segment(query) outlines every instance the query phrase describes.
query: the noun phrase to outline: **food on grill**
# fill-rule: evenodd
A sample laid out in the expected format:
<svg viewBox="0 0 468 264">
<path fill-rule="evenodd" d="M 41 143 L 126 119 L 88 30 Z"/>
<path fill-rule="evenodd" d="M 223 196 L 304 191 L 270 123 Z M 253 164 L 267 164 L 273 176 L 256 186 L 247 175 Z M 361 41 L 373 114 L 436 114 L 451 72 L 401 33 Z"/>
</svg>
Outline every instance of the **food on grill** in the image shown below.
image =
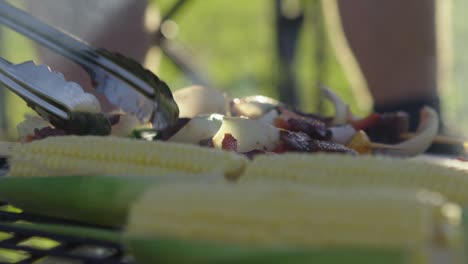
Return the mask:
<svg viewBox="0 0 468 264">
<path fill-rule="evenodd" d="M 247 161 L 245 157 L 229 152 L 185 144 L 169 142 L 153 142 L 115 137 L 77 136 L 63 136 L 61 137 L 52 137 L 26 144 L 18 145 L 13 149 L 10 160 L 10 170 L 9 175 L 16 176 L 78 175 L 109 175 L 116 176 L 121 175 L 125 176 L 132 175 L 142 176 L 159 174 L 169 172 L 178 172 L 194 174 L 206 174 L 219 172 L 229 177 L 234 177 L 241 173 Z"/>
<path fill-rule="evenodd" d="M 232 99 L 229 110 L 223 114 L 199 115 L 207 112 L 210 107 L 217 106 L 217 113 L 222 113 L 221 109 L 225 106 L 226 98 L 218 93 L 219 100 L 215 100 L 207 105 L 203 105 L 208 99 L 201 100 L 202 95 L 214 95 L 219 92 L 211 89 L 200 87 L 190 87 L 179 91 L 183 94 L 195 95 L 195 99 L 188 103 L 191 113 L 191 119 L 177 129 L 165 134 L 161 139 L 221 148 L 223 140 L 226 134 L 231 134 L 238 143 L 238 153 L 253 152 L 272 152 L 279 153 L 291 151 L 300 152 L 330 152 L 356 154 L 353 150 L 348 147 L 352 139 L 355 148 L 356 141 L 361 139 L 359 152 L 367 154 L 373 153 L 402 156 L 414 156 L 424 152 L 431 144 L 438 131 L 438 116 L 433 109 L 426 107 L 421 110 L 421 122 L 417 133 L 411 138 L 405 140 L 402 136 L 408 133 L 408 116 L 403 113 L 372 114 L 364 118 L 358 118 L 351 113 L 348 106 L 331 89 L 323 88 L 323 94 L 335 104 L 335 116 L 331 118 L 290 110 L 276 100 L 259 95 Z M 375 145 L 374 138 L 380 144 Z M 380 143 L 388 143 L 393 145 L 386 145 Z"/>
<path fill-rule="evenodd" d="M 330 127 L 329 130 L 331 133 L 331 141 L 337 143 L 345 145 L 350 143 L 353 138 L 358 134 L 358 132 L 352 125 L 346 124 L 348 125 L 334 126 Z"/>
<path fill-rule="evenodd" d="M 29 142 L 35 135 L 35 131 L 38 130 L 42 129 L 46 127 L 50 127 L 50 123 L 38 116 L 29 115 L 25 115 L 25 120 L 18 124 L 17 126 L 17 130 L 19 138 L 21 142 Z"/>
<path fill-rule="evenodd" d="M 259 95 L 236 98 L 230 101 L 221 91 L 200 86 L 192 86 L 173 93 L 180 109 L 181 117 L 174 125 L 163 130 L 145 134 L 152 135 L 137 138 L 153 139 L 212 147 L 221 148 L 226 134 L 229 134 L 237 141 L 237 153 L 279 153 L 291 151 L 298 152 L 330 152 L 356 154 L 348 145 L 352 139 L 365 139 L 364 133 L 371 132 L 364 153 L 376 153 L 390 155 L 414 156 L 425 151 L 430 145 L 438 130 L 438 117 L 434 110 L 426 107 L 421 110 L 421 125 L 414 137 L 405 141 L 401 135 L 407 135 L 407 116 L 398 114 L 373 114 L 365 118 L 359 119 L 351 114 L 348 106 L 331 89 L 323 88 L 323 94 L 335 104 L 335 116 L 330 118 L 291 110 L 279 102 L 271 98 Z M 141 134 L 137 130 L 130 132 L 139 121 L 125 116 L 109 115 L 101 113 L 69 112 L 70 119 L 66 120 L 51 116 L 49 120 L 53 129 L 35 131 L 29 139 L 41 139 L 48 136 L 64 135 L 107 135 L 111 133 L 111 126 L 114 135 L 124 136 Z M 385 140 L 394 145 L 372 144 L 377 130 L 385 135 L 376 138 Z M 143 131 L 148 131 L 149 127 L 141 127 Z"/>
<path fill-rule="evenodd" d="M 212 139 L 214 135 L 218 132 L 223 122 L 223 116 L 219 114 L 212 114 L 210 115 L 201 115 L 194 117 L 187 122 L 184 126 L 168 139 L 168 141 L 173 142 L 189 143 L 197 145 L 203 140 Z"/>
<path fill-rule="evenodd" d="M 239 180 L 243 182 L 292 182 L 329 187 L 341 187 L 366 186 L 370 189 L 378 187 L 411 188 L 422 188 L 432 191 L 441 193 L 451 201 L 459 203 L 464 206 L 468 206 L 468 167 L 464 170 L 452 168 L 432 163 L 407 159 L 373 156 L 354 156 L 330 154 L 316 154 L 310 155 L 289 153 L 279 156 L 258 156 L 251 162 Z"/>
<path fill-rule="evenodd" d="M 439 195 L 422 191 L 379 188 L 331 188 L 304 186 L 284 183 L 278 184 L 263 182 L 259 184 L 214 184 L 170 183 L 153 187 L 132 205 L 127 227 L 127 236 L 138 242 L 134 247 L 130 242 L 130 250 L 134 249 L 137 260 L 141 257 L 144 263 L 159 260 L 176 263 L 220 263 L 224 260 L 234 262 L 244 260 L 254 264 L 256 260 L 262 263 L 275 262 L 282 253 L 289 252 L 288 256 L 300 263 L 311 263 L 319 260 L 321 249 L 329 253 L 328 257 L 333 258 L 331 252 L 346 249 L 360 256 L 358 263 L 385 263 L 387 257 L 374 253 L 386 250 L 406 254 L 403 260 L 394 263 L 425 263 L 440 251 L 450 256 L 445 260 L 456 264 L 460 246 L 460 208 L 446 201 Z M 367 253 L 359 254 L 360 249 Z"/>
<path fill-rule="evenodd" d="M 302 116 L 291 111 L 285 109 L 281 109 L 280 112 L 281 113 L 274 121 L 274 125 L 279 128 L 290 131 L 295 132 L 301 132 L 306 134 L 310 136 L 311 138 L 319 140 L 330 140 L 332 137 L 332 132 L 323 121 L 317 118 L 313 117 Z"/>
<path fill-rule="evenodd" d="M 111 134 L 111 126 L 114 125 L 113 121 L 117 122 L 118 120 L 106 114 L 100 113 L 78 112 L 69 112 L 69 119 L 62 119 L 51 116 L 50 122 L 54 127 L 64 131 L 68 135 L 95 135 L 106 136 Z"/>
<path fill-rule="evenodd" d="M 417 131 L 416 130 L 417 135 L 407 140 L 400 143 L 393 145 L 402 150 L 392 149 L 378 150 L 382 153 L 395 155 L 414 156 L 423 153 L 429 148 L 431 144 L 438 132 L 439 128 L 439 120 L 438 115 L 435 110 L 429 107 L 423 107 L 420 112 L 420 122 Z"/>
<path fill-rule="evenodd" d="M 63 131 L 68 134 L 85 135 L 106 135 L 110 134 L 112 123 L 109 116 L 102 113 L 100 104 L 98 100 L 94 95 L 87 93 L 76 83 L 66 81 L 63 74 L 51 71 L 49 67 L 44 65 L 37 65 L 31 61 L 19 64 L 11 64 L 1 59 L 2 63 L 14 78 L 18 78 L 28 86 L 27 92 L 17 90 L 13 90 L 26 101 L 29 106 L 48 122 L 56 128 Z"/>
<path fill-rule="evenodd" d="M 310 136 L 302 132 L 280 131 L 281 144 L 275 152 L 281 153 L 290 152 L 323 152 L 336 153 L 349 154 L 353 155 L 358 153 L 343 145 L 337 143 L 321 140 L 310 138 Z"/>
<path fill-rule="evenodd" d="M 353 118 L 348 105 L 333 91 L 330 89 L 322 86 L 321 90 L 323 95 L 332 102 L 334 107 L 335 113 L 330 123 L 335 126 L 338 125 L 343 125 L 347 123 L 348 123 L 349 119 Z"/>
<path fill-rule="evenodd" d="M 371 154 L 372 152 L 372 143 L 367 135 L 364 131 L 361 130 L 357 132 L 354 135 L 347 145 L 347 147 L 348 147 L 354 150 L 360 154 Z"/>
<path fill-rule="evenodd" d="M 222 125 L 213 138 L 213 144 L 215 148 L 222 148 L 222 142 L 226 134 L 230 134 L 238 141 L 237 150 L 239 152 L 248 152 L 256 149 L 268 151 L 272 151 L 280 144 L 280 129 L 263 122 L 257 120 L 235 117 L 228 117 L 224 116 L 222 121 Z"/>
<path fill-rule="evenodd" d="M 364 130 L 369 136 L 373 141 L 384 143 L 388 143 L 392 144 L 397 143 L 403 139 L 402 135 L 408 133 L 409 129 L 409 122 L 410 122 L 408 114 L 404 112 L 394 112 L 390 113 L 386 113 L 382 114 L 376 113 L 372 113 L 366 117 L 361 119 L 355 120 L 351 123 L 354 128 L 358 130 Z"/>
</svg>

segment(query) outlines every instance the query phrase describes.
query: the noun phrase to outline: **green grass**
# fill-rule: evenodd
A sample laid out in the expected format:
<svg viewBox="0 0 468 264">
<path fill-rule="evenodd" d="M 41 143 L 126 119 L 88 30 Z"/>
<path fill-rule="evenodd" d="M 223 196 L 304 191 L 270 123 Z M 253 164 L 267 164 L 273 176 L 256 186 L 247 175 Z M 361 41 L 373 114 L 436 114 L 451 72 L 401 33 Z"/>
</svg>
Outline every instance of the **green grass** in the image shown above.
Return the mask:
<svg viewBox="0 0 468 264">
<path fill-rule="evenodd" d="M 234 96 L 261 94 L 278 98 L 278 92 L 275 88 L 275 80 L 279 66 L 276 57 L 276 45 L 275 41 L 273 3 L 269 0 L 259 0 L 255 1 L 245 0 L 221 2 L 214 0 L 192 1 L 175 19 L 179 26 L 180 32 L 177 41 L 190 48 L 200 71 L 206 74 L 213 82 L 217 88 L 227 91 Z M 318 106 L 316 82 L 318 78 L 315 51 L 318 37 L 324 39 L 317 28 L 313 27 L 310 15 L 314 8 L 320 8 L 315 1 L 309 1 L 307 7 L 306 22 L 300 39 L 295 66 L 301 89 L 299 93 L 301 97 L 301 108 L 310 111 L 317 111 Z M 338 93 L 348 98 L 354 109 L 354 99 L 348 88 L 348 83 L 330 48 L 327 48 L 327 77 L 322 81 L 338 90 Z M 178 72 L 167 57 L 163 57 L 161 61 L 159 75 L 170 83 L 173 88 L 178 89 L 191 83 Z M 163 14 L 174 0 L 156 1 Z"/>
</svg>

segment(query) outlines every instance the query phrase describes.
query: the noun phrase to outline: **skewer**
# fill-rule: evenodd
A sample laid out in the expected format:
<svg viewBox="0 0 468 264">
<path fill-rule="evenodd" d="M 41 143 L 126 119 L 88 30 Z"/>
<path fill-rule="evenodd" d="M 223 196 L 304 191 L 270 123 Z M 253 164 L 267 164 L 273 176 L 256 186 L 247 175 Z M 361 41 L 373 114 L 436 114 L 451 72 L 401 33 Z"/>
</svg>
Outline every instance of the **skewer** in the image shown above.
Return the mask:
<svg viewBox="0 0 468 264">
<path fill-rule="evenodd" d="M 11 156 L 13 148 L 19 143 L 9 142 L 0 142 L 0 157 L 7 157 Z"/>
</svg>

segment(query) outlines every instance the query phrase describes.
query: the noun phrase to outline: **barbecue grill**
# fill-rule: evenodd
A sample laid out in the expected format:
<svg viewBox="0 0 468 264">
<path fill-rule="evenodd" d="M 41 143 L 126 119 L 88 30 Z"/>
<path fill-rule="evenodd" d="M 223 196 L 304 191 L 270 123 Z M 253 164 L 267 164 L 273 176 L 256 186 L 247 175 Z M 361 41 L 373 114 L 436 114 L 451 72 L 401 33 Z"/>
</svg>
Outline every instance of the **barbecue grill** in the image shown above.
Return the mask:
<svg viewBox="0 0 468 264">
<path fill-rule="evenodd" d="M 8 225 L 0 224 L 0 263 L 40 263 L 44 264 L 51 263 L 68 263 L 78 264 L 97 263 L 114 264 L 133 263 L 131 258 L 124 255 L 121 245 L 117 243 L 89 238 L 78 237 L 70 235 L 58 234 L 51 232 L 33 230 L 26 228 Z M 22 222 L 69 225 L 85 227 L 91 227 L 88 225 L 73 221 L 40 216 L 17 210 L 5 203 L 0 202 L 0 222 L 5 223 Z M 7 170 L 7 160 L 0 158 L 0 175 L 4 175 Z M 109 229 L 109 228 L 98 226 L 90 226 L 94 228 Z"/>
<path fill-rule="evenodd" d="M 82 264 L 87 263 L 104 263 L 108 264 L 133 263 L 131 258 L 124 255 L 121 245 L 113 242 L 106 241 L 89 238 L 85 238 L 68 235 L 57 234 L 50 232 L 33 230 L 26 228 L 0 224 L 0 263 L 78 263 Z M 0 221 L 4 223 L 20 221 L 25 222 L 55 224 L 62 224 L 80 226 L 86 226 L 83 224 L 64 220 L 38 216 L 22 212 L 11 210 L 11 206 L 4 204 L 0 208 Z"/>
</svg>

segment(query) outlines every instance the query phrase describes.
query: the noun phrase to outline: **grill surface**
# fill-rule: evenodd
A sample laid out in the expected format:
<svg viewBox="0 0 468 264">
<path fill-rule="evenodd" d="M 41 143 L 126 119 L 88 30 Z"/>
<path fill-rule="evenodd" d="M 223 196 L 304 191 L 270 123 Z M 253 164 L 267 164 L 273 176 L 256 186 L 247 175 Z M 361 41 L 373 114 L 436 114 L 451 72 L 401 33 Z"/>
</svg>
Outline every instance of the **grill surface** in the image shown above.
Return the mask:
<svg viewBox="0 0 468 264">
<path fill-rule="evenodd" d="M 0 224 L 0 263 L 33 263 L 50 264 L 67 263 L 71 264 L 94 263 L 114 264 L 133 263 L 129 257 L 125 257 L 120 244 L 107 241 L 57 234 L 41 231 L 35 231 L 28 229 L 3 225 Z M 22 213 L 18 213 L 2 209 L 0 212 L 0 222 L 8 222 L 23 221 L 39 223 L 64 224 L 86 226 L 75 222 L 61 220 Z M 5 204 L 2 208 L 7 208 Z"/>
<path fill-rule="evenodd" d="M 123 255 L 123 252 L 120 244 L 107 241 L 56 234 L 50 232 L 36 231 L 19 227 L 8 226 L 0 224 L 0 263 L 11 263 L 72 264 L 96 263 L 111 264 L 115 264 L 132 263 L 131 259 Z M 46 217 L 25 213 L 20 213 L 9 210 L 5 203 L 0 202 L 0 222 L 10 222 L 23 221 L 35 223 L 60 224 L 79 226 L 91 226 L 76 222 Z M 0 176 L 4 175 L 8 169 L 7 159 L 0 157 Z M 92 226 L 90 227 L 99 228 L 104 228 L 106 227 Z"/>
</svg>

